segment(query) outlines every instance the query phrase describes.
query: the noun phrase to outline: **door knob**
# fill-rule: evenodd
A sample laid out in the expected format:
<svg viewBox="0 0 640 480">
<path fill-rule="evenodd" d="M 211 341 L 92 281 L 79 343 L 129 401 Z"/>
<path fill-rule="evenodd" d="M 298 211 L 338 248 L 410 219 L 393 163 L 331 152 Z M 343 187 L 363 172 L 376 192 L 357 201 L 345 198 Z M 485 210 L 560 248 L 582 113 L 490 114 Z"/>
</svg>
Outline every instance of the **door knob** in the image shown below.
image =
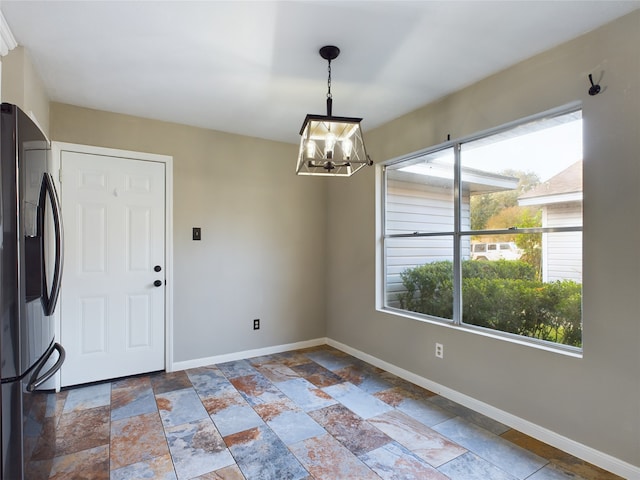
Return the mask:
<svg viewBox="0 0 640 480">
<path fill-rule="evenodd" d="M 160 287 L 162 285 L 162 281 L 160 280 L 155 280 L 154 282 L 154 286 L 156 287 Z"/>
<path fill-rule="evenodd" d="M 156 272 L 160 272 L 162 269 L 163 268 L 159 265 L 157 265 L 154 267 L 154 271 Z"/>
</svg>

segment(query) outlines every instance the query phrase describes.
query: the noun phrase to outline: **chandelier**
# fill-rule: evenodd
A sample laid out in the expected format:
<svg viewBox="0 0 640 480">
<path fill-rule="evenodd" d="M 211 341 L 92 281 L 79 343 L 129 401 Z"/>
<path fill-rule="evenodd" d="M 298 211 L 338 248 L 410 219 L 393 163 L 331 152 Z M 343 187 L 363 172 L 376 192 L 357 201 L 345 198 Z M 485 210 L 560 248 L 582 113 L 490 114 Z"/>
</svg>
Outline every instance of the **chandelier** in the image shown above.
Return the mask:
<svg viewBox="0 0 640 480">
<path fill-rule="evenodd" d="M 324 46 L 319 50 L 320 56 L 328 62 L 328 87 L 326 103 L 327 107 L 327 115 L 307 114 L 300 131 L 301 139 L 296 171 L 297 175 L 336 176 L 350 176 L 364 166 L 374 164 L 366 152 L 360 123 L 362 118 L 332 116 L 331 71 L 331 61 L 338 57 L 340 50 L 337 46 Z"/>
</svg>

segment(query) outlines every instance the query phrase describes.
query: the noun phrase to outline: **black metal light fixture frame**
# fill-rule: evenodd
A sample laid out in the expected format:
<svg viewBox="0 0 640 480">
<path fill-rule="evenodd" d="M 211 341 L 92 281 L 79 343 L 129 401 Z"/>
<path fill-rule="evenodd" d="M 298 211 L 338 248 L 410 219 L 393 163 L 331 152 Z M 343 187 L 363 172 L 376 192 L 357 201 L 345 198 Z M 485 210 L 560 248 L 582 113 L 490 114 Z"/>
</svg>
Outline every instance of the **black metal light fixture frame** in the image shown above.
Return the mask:
<svg viewBox="0 0 640 480">
<path fill-rule="evenodd" d="M 333 116 L 332 109 L 331 78 L 331 61 L 336 59 L 341 51 L 337 46 L 324 46 L 319 50 L 320 56 L 328 62 L 328 88 L 326 104 L 327 108 L 327 115 L 307 114 L 300 131 L 301 140 L 296 171 L 297 175 L 342 176 L 350 176 L 364 166 L 374 164 L 366 152 L 360 123 L 363 118 Z"/>
</svg>

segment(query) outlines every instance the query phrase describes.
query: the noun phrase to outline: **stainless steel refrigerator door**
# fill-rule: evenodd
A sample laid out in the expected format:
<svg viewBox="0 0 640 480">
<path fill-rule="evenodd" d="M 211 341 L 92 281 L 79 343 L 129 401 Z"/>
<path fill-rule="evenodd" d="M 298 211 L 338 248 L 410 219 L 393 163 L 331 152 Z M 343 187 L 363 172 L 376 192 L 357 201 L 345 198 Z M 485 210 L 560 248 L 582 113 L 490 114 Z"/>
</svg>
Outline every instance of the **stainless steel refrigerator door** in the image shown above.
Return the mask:
<svg viewBox="0 0 640 480">
<path fill-rule="evenodd" d="M 22 475 L 23 463 L 18 460 L 22 458 L 23 440 L 22 390 L 22 386 L 20 381 L 1 384 L 2 410 L 2 461 L 1 465 L 2 469 L 0 477 L 4 480 L 22 480 Z"/>
<path fill-rule="evenodd" d="M 19 232 L 18 221 L 19 212 L 18 205 L 18 179 L 17 156 L 13 139 L 15 128 L 15 120 L 12 115 L 7 115 L 3 108 L 1 119 L 0 156 L 0 175 L 1 179 L 0 214 L 1 233 L 0 244 L 0 379 L 10 381 L 19 377 L 22 372 L 20 349 L 20 326 L 18 321 L 21 307 L 20 296 L 20 281 L 24 286 L 24 280 L 19 276 L 20 266 L 18 247 Z"/>
<path fill-rule="evenodd" d="M 53 305 L 49 300 L 49 288 L 46 284 L 47 261 L 55 263 L 55 259 L 46 258 L 45 245 L 47 241 L 46 235 L 49 229 L 45 228 L 48 219 L 54 214 L 58 225 L 59 213 L 58 203 L 50 176 L 46 171 L 49 151 L 47 142 L 39 130 L 24 132 L 28 128 L 33 129 L 34 125 L 20 111 L 18 115 L 19 141 L 17 147 L 19 154 L 18 166 L 20 179 L 21 207 L 20 221 L 22 230 L 21 243 L 19 250 L 24 262 L 23 271 L 25 293 L 24 315 L 21 324 L 23 373 L 39 362 L 49 349 L 54 339 L 55 332 L 53 319 L 49 317 L 53 310 Z"/>
<path fill-rule="evenodd" d="M 64 350 L 54 345 L 54 321 L 50 314 L 54 310 L 61 269 L 61 255 L 55 255 L 51 261 L 44 247 L 49 244 L 45 234 L 51 229 L 58 239 L 53 251 L 62 250 L 60 212 L 52 180 L 46 172 L 49 149 L 48 141 L 36 125 L 14 105 L 1 104 L 0 171 L 2 191 L 0 197 L 0 224 L 2 236 L 0 242 L 0 352 L 2 451 L 0 472 L 3 480 L 36 479 L 35 470 L 22 476 L 26 460 L 32 460 L 30 453 L 44 430 L 38 426 L 44 410 L 41 404 L 52 396 L 42 393 L 29 393 L 54 373 L 64 360 Z M 54 227 L 47 228 L 48 217 Z M 33 468 L 34 462 L 26 462 Z"/>
</svg>

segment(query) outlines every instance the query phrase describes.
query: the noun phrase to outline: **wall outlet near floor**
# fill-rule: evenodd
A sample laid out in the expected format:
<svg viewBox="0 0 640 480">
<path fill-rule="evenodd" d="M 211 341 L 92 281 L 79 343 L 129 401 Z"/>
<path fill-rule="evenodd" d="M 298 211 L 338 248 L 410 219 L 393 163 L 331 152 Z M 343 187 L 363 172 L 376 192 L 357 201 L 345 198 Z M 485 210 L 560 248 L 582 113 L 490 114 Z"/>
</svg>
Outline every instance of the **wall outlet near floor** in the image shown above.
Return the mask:
<svg viewBox="0 0 640 480">
<path fill-rule="evenodd" d="M 436 343 L 435 346 L 435 355 L 438 359 L 439 358 L 443 359 L 444 355 L 443 346 L 444 345 L 440 343 Z"/>
<path fill-rule="evenodd" d="M 260 319 L 254 319 L 253 322 L 253 329 L 255 330 L 259 330 L 260 328 Z"/>
</svg>

